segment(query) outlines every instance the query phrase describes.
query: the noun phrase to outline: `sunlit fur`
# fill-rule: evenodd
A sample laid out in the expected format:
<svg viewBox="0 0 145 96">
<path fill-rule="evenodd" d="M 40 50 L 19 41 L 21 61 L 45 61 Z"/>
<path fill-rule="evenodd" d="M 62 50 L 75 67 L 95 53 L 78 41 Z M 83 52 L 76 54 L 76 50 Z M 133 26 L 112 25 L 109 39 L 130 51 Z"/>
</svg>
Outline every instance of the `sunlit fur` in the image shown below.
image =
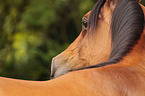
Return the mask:
<svg viewBox="0 0 145 96">
<path fill-rule="evenodd" d="M 69 48 L 62 53 L 58 56 L 53 59 L 53 73 L 61 75 L 63 74 L 56 73 L 58 69 L 59 72 L 64 72 L 65 75 L 59 77 L 55 79 L 47 81 L 29 81 L 12 79 L 0 77 L 0 96 L 144 96 L 145 94 L 145 38 L 145 28 L 143 33 L 139 39 L 132 49 L 121 61 L 116 64 L 108 66 L 96 68 L 70 72 L 66 74 L 67 70 L 75 69 L 78 68 L 99 63 L 106 61 L 109 57 L 111 52 L 111 37 L 109 32 L 111 23 L 111 19 L 115 6 L 116 5 L 111 3 L 107 0 L 104 6 L 101 10 L 102 16 L 100 14 L 97 22 L 97 26 L 93 35 L 93 37 L 89 32 L 85 33 L 87 29 L 83 28 L 79 36 L 69 47 Z M 90 12 L 83 18 L 88 18 Z M 145 14 L 145 7 L 141 5 L 144 12 Z M 76 52 L 79 53 L 80 54 L 76 54 Z M 61 60 L 62 64 L 59 62 Z"/>
</svg>

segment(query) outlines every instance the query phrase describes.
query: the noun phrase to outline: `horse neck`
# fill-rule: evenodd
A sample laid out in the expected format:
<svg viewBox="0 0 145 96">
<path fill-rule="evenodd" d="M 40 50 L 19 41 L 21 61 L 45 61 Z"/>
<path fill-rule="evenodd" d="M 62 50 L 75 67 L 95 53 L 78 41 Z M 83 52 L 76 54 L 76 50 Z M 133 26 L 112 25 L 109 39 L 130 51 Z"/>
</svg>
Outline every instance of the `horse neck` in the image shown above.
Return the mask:
<svg viewBox="0 0 145 96">
<path fill-rule="evenodd" d="M 126 64 L 132 66 L 134 65 L 136 68 L 137 66 L 142 68 L 145 69 L 145 29 L 144 27 L 143 33 L 141 37 L 138 42 L 131 51 L 131 52 L 128 53 L 127 56 L 126 55 L 120 63 L 122 64 Z M 144 6 L 141 4 L 140 4 L 143 10 L 143 11 L 145 15 L 145 6 Z"/>
<path fill-rule="evenodd" d="M 129 54 L 124 58 L 123 63 L 126 64 L 124 63 L 128 64 L 131 64 L 131 67 L 133 65 L 143 67 L 141 68 L 145 69 L 145 29 L 144 27 L 143 33 L 139 41 L 138 42 Z M 140 4 L 144 12 L 145 15 L 145 6 L 144 6 L 141 4 Z"/>
<path fill-rule="evenodd" d="M 122 62 L 122 64 L 125 64 L 136 67 L 140 67 L 140 68 L 144 69 L 143 72 L 144 70 L 145 72 L 145 27 L 142 35 L 140 39 L 137 44 L 136 44 L 132 50 L 132 51 L 129 52 L 131 53 L 127 53 L 129 54 L 125 57 L 124 58 Z"/>
</svg>

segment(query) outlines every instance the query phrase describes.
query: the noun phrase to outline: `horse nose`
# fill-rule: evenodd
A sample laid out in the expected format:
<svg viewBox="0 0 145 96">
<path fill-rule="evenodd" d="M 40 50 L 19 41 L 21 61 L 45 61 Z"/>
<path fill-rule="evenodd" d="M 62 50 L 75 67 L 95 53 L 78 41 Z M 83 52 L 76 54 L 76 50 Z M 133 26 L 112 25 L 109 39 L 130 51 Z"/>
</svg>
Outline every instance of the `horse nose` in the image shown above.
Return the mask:
<svg viewBox="0 0 145 96">
<path fill-rule="evenodd" d="M 64 59 L 63 60 L 62 55 L 59 55 L 57 56 L 52 59 L 51 68 L 51 72 L 50 79 L 52 79 L 58 77 L 67 73 L 68 71 L 68 69 L 64 62 L 63 63 Z"/>
<path fill-rule="evenodd" d="M 51 64 L 51 74 L 50 79 L 53 79 L 55 75 L 55 70 L 56 72 L 55 67 L 55 58 L 53 58 Z"/>
</svg>

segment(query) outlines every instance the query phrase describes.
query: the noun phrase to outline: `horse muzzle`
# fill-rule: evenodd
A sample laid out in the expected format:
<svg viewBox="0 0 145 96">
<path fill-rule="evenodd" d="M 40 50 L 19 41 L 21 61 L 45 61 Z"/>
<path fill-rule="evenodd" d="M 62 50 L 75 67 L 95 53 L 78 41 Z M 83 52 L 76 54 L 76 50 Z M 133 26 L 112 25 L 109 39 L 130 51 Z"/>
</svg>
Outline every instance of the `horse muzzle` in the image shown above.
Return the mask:
<svg viewBox="0 0 145 96">
<path fill-rule="evenodd" d="M 50 79 L 53 79 L 65 74 L 68 73 L 68 69 L 66 65 L 64 64 L 59 64 L 62 62 L 58 62 L 61 60 L 58 60 L 55 56 L 52 60 L 51 67 L 51 74 Z"/>
</svg>

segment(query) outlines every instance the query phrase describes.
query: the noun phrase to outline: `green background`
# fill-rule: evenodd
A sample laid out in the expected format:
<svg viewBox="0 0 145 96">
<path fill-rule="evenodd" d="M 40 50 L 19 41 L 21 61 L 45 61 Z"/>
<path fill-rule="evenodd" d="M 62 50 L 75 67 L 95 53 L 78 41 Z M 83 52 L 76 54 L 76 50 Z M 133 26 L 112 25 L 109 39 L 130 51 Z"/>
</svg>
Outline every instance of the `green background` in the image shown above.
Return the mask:
<svg viewBox="0 0 145 96">
<path fill-rule="evenodd" d="M 81 18 L 90 10 L 91 10 L 93 6 L 96 2 L 96 0 L 0 0 L 0 76 L 15 78 L 29 80 L 48 80 L 49 78 L 50 73 L 51 59 L 58 54 L 67 48 L 68 45 L 77 37 L 81 30 Z M 145 5 L 145 1 L 141 0 L 143 1 L 141 3 Z"/>
</svg>

